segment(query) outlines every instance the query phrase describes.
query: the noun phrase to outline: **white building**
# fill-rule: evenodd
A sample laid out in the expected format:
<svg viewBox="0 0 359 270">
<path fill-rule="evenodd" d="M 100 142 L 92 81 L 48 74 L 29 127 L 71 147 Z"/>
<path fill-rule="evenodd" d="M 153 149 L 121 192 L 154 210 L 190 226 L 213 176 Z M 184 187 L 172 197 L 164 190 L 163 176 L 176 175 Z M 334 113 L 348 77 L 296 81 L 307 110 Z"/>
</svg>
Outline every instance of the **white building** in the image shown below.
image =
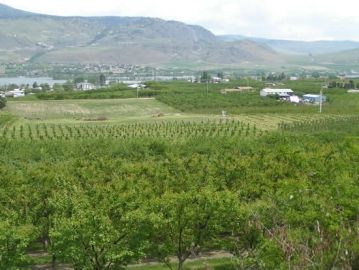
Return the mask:
<svg viewBox="0 0 359 270">
<path fill-rule="evenodd" d="M 25 96 L 25 92 L 26 91 L 17 89 L 15 90 L 14 91 L 14 98 L 21 97 Z"/>
<path fill-rule="evenodd" d="M 211 79 L 212 83 L 218 83 L 222 82 L 223 79 L 219 77 L 212 77 Z"/>
<path fill-rule="evenodd" d="M 269 96 L 275 95 L 282 96 L 290 96 L 294 93 L 293 90 L 289 89 L 279 89 L 265 88 L 260 91 L 260 95 L 264 97 Z"/>
<path fill-rule="evenodd" d="M 11 97 L 16 98 L 25 96 L 25 91 L 23 90 L 17 89 L 13 89 L 15 90 L 5 92 L 5 96 L 7 97 Z"/>
<path fill-rule="evenodd" d="M 78 90 L 87 91 L 93 90 L 95 89 L 95 85 L 91 83 L 89 83 L 86 81 L 82 83 L 78 83 L 76 86 L 76 87 Z"/>
<path fill-rule="evenodd" d="M 0 97 L 5 98 L 5 92 L 0 92 Z"/>
</svg>

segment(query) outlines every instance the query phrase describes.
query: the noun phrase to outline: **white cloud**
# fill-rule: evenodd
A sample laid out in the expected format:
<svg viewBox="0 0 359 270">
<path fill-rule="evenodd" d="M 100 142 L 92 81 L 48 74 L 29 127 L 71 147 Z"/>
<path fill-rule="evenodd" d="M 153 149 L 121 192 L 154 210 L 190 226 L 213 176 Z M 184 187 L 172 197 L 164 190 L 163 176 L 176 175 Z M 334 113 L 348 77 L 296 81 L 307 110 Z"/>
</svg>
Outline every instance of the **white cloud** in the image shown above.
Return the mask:
<svg viewBox="0 0 359 270">
<path fill-rule="evenodd" d="M 182 21 L 188 23 L 202 25 L 217 34 L 236 34 L 265 37 L 308 40 L 329 39 L 352 39 L 359 40 L 359 36 L 356 31 L 359 27 L 359 20 L 357 15 L 359 8 L 359 3 L 354 0 L 329 1 L 325 0 L 303 0 L 299 1 L 279 0 L 185 0 L 105 0 L 94 0 L 88 1 L 76 0 L 1 0 L 5 4 L 31 11 L 57 15 L 80 15 L 85 16 L 98 15 L 141 16 L 156 17 Z"/>
</svg>

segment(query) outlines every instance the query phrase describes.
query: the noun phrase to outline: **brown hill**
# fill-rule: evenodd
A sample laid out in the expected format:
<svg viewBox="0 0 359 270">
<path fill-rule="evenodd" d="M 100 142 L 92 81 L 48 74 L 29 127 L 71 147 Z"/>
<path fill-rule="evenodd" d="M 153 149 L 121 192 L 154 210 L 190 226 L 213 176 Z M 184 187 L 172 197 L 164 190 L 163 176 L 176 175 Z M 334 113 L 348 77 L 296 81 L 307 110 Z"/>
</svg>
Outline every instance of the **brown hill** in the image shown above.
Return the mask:
<svg viewBox="0 0 359 270">
<path fill-rule="evenodd" d="M 14 9 L 4 5 L 0 5 L 0 61 L 5 62 L 87 63 L 117 63 L 140 64 L 161 64 L 175 62 L 188 62 L 220 64 L 262 63 L 281 62 L 281 56 L 269 47 L 252 41 L 241 41 L 225 42 L 203 27 L 190 25 L 175 21 L 167 21 L 155 18 L 133 17 L 62 17 L 36 14 Z"/>
</svg>

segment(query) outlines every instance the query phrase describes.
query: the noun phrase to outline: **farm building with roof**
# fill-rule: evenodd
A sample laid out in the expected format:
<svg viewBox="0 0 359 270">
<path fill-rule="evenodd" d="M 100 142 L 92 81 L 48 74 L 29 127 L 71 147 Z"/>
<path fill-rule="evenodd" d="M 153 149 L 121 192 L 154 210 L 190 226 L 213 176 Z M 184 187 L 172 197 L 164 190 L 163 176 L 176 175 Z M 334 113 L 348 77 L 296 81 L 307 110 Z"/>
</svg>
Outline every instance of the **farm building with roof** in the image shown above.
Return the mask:
<svg viewBox="0 0 359 270">
<path fill-rule="evenodd" d="M 294 93 L 293 90 L 289 89 L 279 89 L 265 88 L 260 91 L 260 95 L 264 97 L 273 95 L 284 96 L 289 96 L 293 94 Z"/>
</svg>

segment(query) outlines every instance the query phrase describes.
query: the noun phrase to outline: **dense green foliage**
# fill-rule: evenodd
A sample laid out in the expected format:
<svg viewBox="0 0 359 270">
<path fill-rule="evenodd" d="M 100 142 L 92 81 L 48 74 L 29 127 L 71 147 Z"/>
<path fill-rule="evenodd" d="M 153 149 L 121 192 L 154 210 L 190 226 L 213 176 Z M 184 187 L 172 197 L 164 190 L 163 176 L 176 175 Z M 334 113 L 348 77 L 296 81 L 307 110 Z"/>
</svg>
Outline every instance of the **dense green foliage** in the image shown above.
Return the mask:
<svg viewBox="0 0 359 270">
<path fill-rule="evenodd" d="M 259 90 L 266 86 L 264 82 L 249 80 L 241 80 L 228 83 L 209 84 L 207 89 L 207 83 L 171 82 L 147 82 L 148 88 L 139 90 L 138 97 L 156 97 L 156 99 L 184 112 L 220 114 L 222 110 L 232 114 L 263 113 L 314 113 L 318 111 L 317 106 L 307 105 L 296 105 L 283 101 L 279 101 L 274 98 L 259 96 Z M 120 84 L 103 89 L 83 92 L 84 91 L 65 91 L 41 93 L 36 94 L 39 99 L 50 100 L 73 99 L 104 99 L 127 98 L 133 98 L 137 97 L 137 90 Z M 345 89 L 337 88 L 325 89 L 324 93 L 327 97 L 328 101 L 325 105 L 324 110 L 331 113 L 355 113 L 359 112 L 359 108 L 357 105 L 359 101 L 359 95 L 355 94 L 348 94 Z M 325 81 L 318 79 L 315 80 L 284 81 L 269 87 L 280 88 L 292 88 L 296 94 L 300 96 L 307 93 L 318 94 Z M 222 94 L 220 90 L 234 88 L 241 85 L 249 85 L 253 87 L 253 91 L 238 93 L 238 92 Z"/>
<path fill-rule="evenodd" d="M 17 269 L 30 261 L 25 255 L 35 246 L 42 245 L 54 264 L 61 262 L 70 264 L 76 269 L 122 269 L 129 264 L 153 259 L 173 269 L 175 257 L 176 267 L 181 270 L 189 258 L 207 251 L 219 250 L 233 254 L 231 269 L 359 269 L 359 137 L 358 98 L 339 89 L 327 89 L 328 102 L 323 111 L 332 113 L 314 117 L 317 106 L 297 106 L 259 97 L 258 91 L 261 85 L 254 85 L 254 92 L 221 95 L 222 85 L 212 84 L 206 94 L 205 84 L 175 83 L 150 83 L 151 90 L 157 94 L 157 98 L 184 111 L 216 113 L 226 109 L 229 113 L 260 112 L 289 112 L 293 114 L 276 114 L 276 122 L 271 114 L 240 115 L 232 118 L 228 117 L 215 121 L 163 121 L 158 116 L 150 121 L 133 123 L 98 122 L 107 119 L 56 122 L 51 118 L 43 121 L 33 118 L 13 123 L 14 118 L 6 113 L 0 116 L 0 269 Z M 296 92 L 307 93 L 321 81 L 288 82 Z M 91 107 L 122 108 L 119 104 L 106 101 L 86 105 Z M 77 94 L 93 94 L 68 92 L 70 98 Z M 275 129 L 279 122 L 279 131 L 263 131 Z M 129 90 L 115 90 L 120 94 Z M 273 122 L 265 125 L 266 119 Z"/>
<path fill-rule="evenodd" d="M 0 109 L 3 109 L 6 105 L 6 101 L 8 100 L 4 99 L 6 98 L 0 97 Z"/>
<path fill-rule="evenodd" d="M 207 93 L 207 84 L 198 84 L 180 82 L 174 83 L 163 83 L 167 88 L 168 90 L 155 97 L 159 100 L 182 111 L 200 113 L 211 113 L 220 114 L 222 109 L 232 114 L 240 112 L 258 112 L 265 111 L 269 112 L 280 111 L 282 107 L 290 107 L 285 103 L 276 101 L 275 99 L 269 98 L 264 98 L 259 96 L 259 89 L 264 85 L 260 82 L 251 81 L 251 85 L 255 87 L 256 91 L 252 92 L 222 94 L 220 90 L 227 88 L 233 88 L 239 85 L 248 83 L 245 81 L 239 81 L 226 84 L 209 84 Z"/>
<path fill-rule="evenodd" d="M 155 97 L 159 100 L 184 112 L 201 113 L 212 113 L 219 114 L 223 109 L 231 114 L 256 113 L 314 113 L 318 111 L 317 106 L 307 105 L 296 105 L 283 101 L 279 101 L 274 98 L 259 96 L 259 90 L 265 85 L 261 82 L 251 81 L 248 83 L 255 88 L 253 92 L 229 93 L 225 95 L 220 92 L 221 89 L 229 88 L 240 85 L 245 85 L 246 81 L 241 81 L 228 84 L 210 84 L 208 93 L 207 93 L 205 84 L 177 83 L 163 83 L 168 87 L 167 91 Z M 328 101 L 324 107 L 324 111 L 332 113 L 355 113 L 359 112 L 359 95 L 346 93 L 346 90 L 335 88 L 333 89 L 326 89 L 323 93 L 328 97 Z M 306 93 L 318 94 L 325 81 L 317 80 L 304 80 L 302 81 L 285 81 L 274 86 L 276 88 L 290 88 L 298 95 L 308 94 Z"/>
<path fill-rule="evenodd" d="M 129 98 L 137 98 L 137 90 L 128 88 L 126 85 L 120 85 L 111 86 L 110 88 L 106 88 L 102 89 L 87 91 L 58 91 L 42 93 L 38 93 L 36 96 L 40 99 L 45 100 L 53 100 L 76 99 L 106 99 Z M 140 89 L 139 92 L 139 97 L 150 97 L 154 96 L 158 93 L 152 90 L 146 89 Z"/>
<path fill-rule="evenodd" d="M 180 93 L 176 92 L 172 92 L 158 96 L 158 100 L 186 112 L 207 113 L 211 113 L 220 114 L 222 109 L 232 114 L 240 112 L 246 113 L 260 110 L 261 111 L 268 112 L 269 107 L 271 112 L 277 111 L 283 109 L 288 110 L 288 103 L 280 102 L 272 98 L 268 98 L 260 97 L 258 93 L 247 93 L 243 94 L 235 93 L 231 93 L 224 95 L 219 92 L 211 91 L 207 94 L 199 91 L 181 91 Z"/>
<path fill-rule="evenodd" d="M 359 160 L 358 133 L 349 137 L 327 133 L 315 135 L 292 135 L 286 132 L 254 138 L 218 137 L 204 137 L 184 140 L 151 138 L 102 139 L 25 141 L 0 139 L 0 156 L 0 215 L 5 222 L 0 223 L 2 234 L 0 246 L 11 243 L 12 247 L 0 250 L 2 261 L 8 270 L 19 264 L 30 242 L 47 242 L 49 252 L 58 260 L 70 263 L 77 269 L 118 269 L 128 263 L 147 258 L 154 258 L 168 264 L 170 256 L 177 256 L 180 270 L 183 263 L 189 256 L 208 250 L 221 249 L 233 253 L 237 259 L 237 266 L 244 268 L 268 269 L 311 268 L 318 269 L 358 267 L 359 253 L 358 237 L 359 173 L 357 164 Z M 343 132 L 352 125 L 342 126 Z"/>
</svg>

